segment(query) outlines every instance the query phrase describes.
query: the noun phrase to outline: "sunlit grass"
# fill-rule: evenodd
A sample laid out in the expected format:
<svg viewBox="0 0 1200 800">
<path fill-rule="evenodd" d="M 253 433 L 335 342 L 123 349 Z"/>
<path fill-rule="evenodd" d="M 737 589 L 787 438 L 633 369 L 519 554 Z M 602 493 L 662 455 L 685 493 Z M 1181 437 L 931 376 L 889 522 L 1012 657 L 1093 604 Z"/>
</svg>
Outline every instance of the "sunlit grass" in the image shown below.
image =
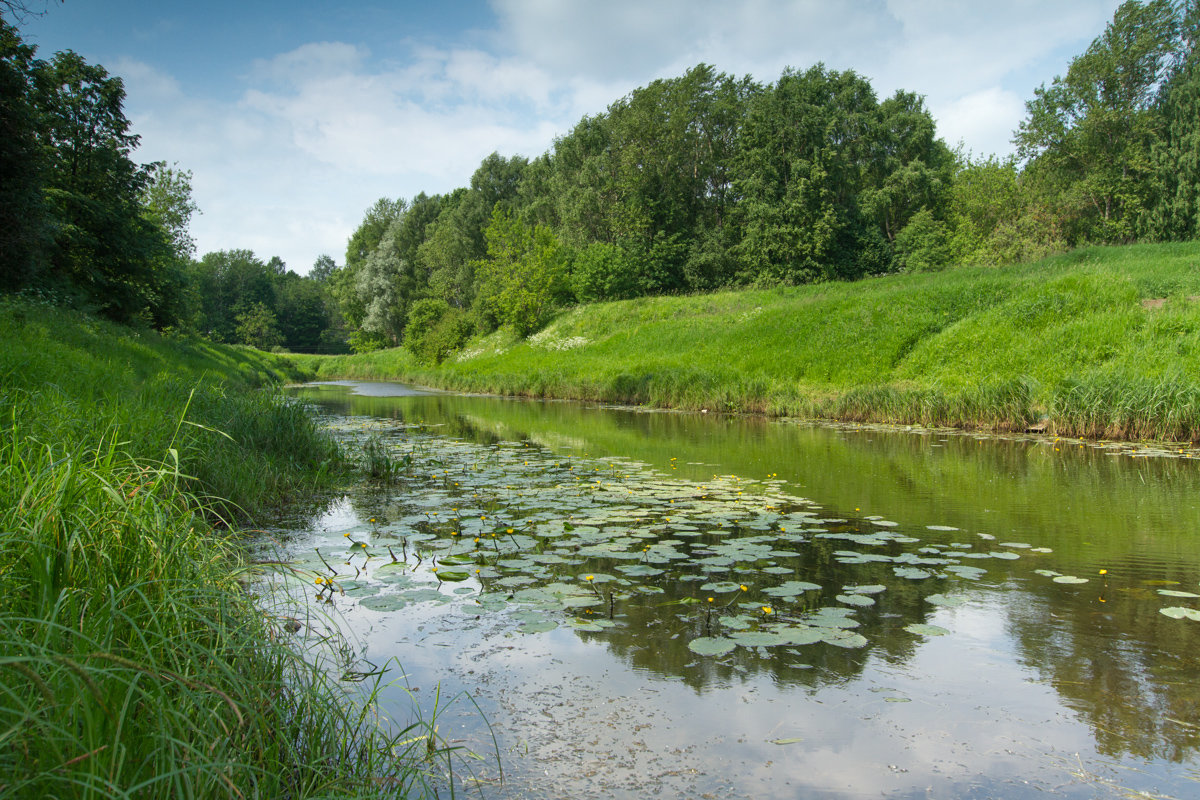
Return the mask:
<svg viewBox="0 0 1200 800">
<path fill-rule="evenodd" d="M 359 356 L 309 358 L 301 363 L 326 378 L 389 378 L 466 391 L 644 404 L 664 407 L 1018 430 L 1037 424 L 1059 434 L 1129 438 L 1196 439 L 1200 412 L 1192 377 L 1200 372 L 1200 243 L 1084 249 L 1031 264 L 884 277 L 855 282 L 594 304 L 565 311 L 542 332 L 524 341 L 502 331 L 470 344 L 461 356 L 435 369 L 421 368 L 401 349 Z"/>
<path fill-rule="evenodd" d="M 443 782 L 445 749 L 428 721 L 397 725 L 379 718 L 373 700 L 386 676 L 373 670 L 351 685 L 342 680 L 336 639 L 307 637 L 246 591 L 244 554 L 229 524 L 253 518 L 281 500 L 303 501 L 345 468 L 339 449 L 296 402 L 251 386 L 296 374 L 283 360 L 259 353 L 125 329 L 55 309 L 5 302 L 0 305 L 0 797 L 143 798 L 412 796 L 430 781 Z"/>
</svg>

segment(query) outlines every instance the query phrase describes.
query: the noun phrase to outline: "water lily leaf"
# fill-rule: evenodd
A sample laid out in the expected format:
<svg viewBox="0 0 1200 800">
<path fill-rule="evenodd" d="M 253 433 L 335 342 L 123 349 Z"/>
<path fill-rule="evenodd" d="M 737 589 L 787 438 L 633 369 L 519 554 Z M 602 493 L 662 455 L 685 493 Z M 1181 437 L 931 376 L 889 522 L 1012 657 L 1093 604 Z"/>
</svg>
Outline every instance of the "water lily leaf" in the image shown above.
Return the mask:
<svg viewBox="0 0 1200 800">
<path fill-rule="evenodd" d="M 536 622 L 528 622 L 518 627 L 518 632 L 529 634 L 533 634 L 547 632 L 558 628 L 558 623 L 551 619 L 544 619 Z"/>
<path fill-rule="evenodd" d="M 738 591 L 740 590 L 740 584 L 729 581 L 724 581 L 720 582 L 712 582 L 704 584 L 700 587 L 702 591 L 708 591 L 716 593 L 724 593 Z"/>
<path fill-rule="evenodd" d="M 444 582 L 457 582 L 465 580 L 470 577 L 470 573 L 465 571 L 453 570 L 443 570 L 439 569 L 436 575 L 438 579 Z"/>
<path fill-rule="evenodd" d="M 843 630 L 831 630 L 822 637 L 822 641 L 835 646 L 846 648 L 858 648 L 868 645 L 868 640 L 860 634 Z"/>
<path fill-rule="evenodd" d="M 585 608 L 600 605 L 605 601 L 595 596 L 577 595 L 576 596 L 562 597 L 558 605 L 563 609 L 578 608 Z"/>
<path fill-rule="evenodd" d="M 373 611 L 386 612 L 394 611 L 404 607 L 408 603 L 403 596 L 396 594 L 387 594 L 364 598 L 359 601 L 359 606 Z"/>
<path fill-rule="evenodd" d="M 338 588 L 347 596 L 354 597 L 365 597 L 377 594 L 380 590 L 380 586 L 361 583 L 356 581 L 347 581 L 337 584 Z"/>
<path fill-rule="evenodd" d="M 436 589 L 430 588 L 420 588 L 406 591 L 402 595 L 410 602 L 446 602 L 448 598 Z"/>
<path fill-rule="evenodd" d="M 954 596 L 950 596 L 942 594 L 933 594 L 926 597 L 925 601 L 931 604 L 946 607 L 957 607 L 962 605 L 966 602 L 965 598 Z"/>
<path fill-rule="evenodd" d="M 1168 607 L 1159 609 L 1160 613 L 1174 619 L 1189 619 L 1195 621 L 1200 621 L 1200 610 L 1183 607 Z"/>
<path fill-rule="evenodd" d="M 497 611 L 507 607 L 508 603 L 504 598 L 498 595 L 485 595 L 477 600 L 476 606 L 488 611 Z"/>
<path fill-rule="evenodd" d="M 925 527 L 929 530 L 938 531 L 943 531 L 950 532 L 959 530 L 959 528 L 951 526 L 939 525 L 928 525 Z"/>
<path fill-rule="evenodd" d="M 894 573 L 899 577 L 914 580 L 918 580 L 930 577 L 932 573 L 926 570 L 916 568 L 907 566 L 898 566 L 893 569 Z"/>
<path fill-rule="evenodd" d="M 786 637 L 778 633 L 759 630 L 761 631 L 751 631 L 737 632 L 730 635 L 729 639 L 741 646 L 749 647 L 756 646 L 776 646 L 786 644 L 795 644 Z"/>
<path fill-rule="evenodd" d="M 1200 594 L 1182 591 L 1164 589 L 1160 589 L 1156 592 L 1163 596 L 1181 598 L 1196 598 L 1200 597 Z"/>
<path fill-rule="evenodd" d="M 576 630 L 591 632 L 602 632 L 605 628 L 593 621 L 584 619 L 576 619 L 569 622 L 570 627 Z"/>
<path fill-rule="evenodd" d="M 620 565 L 615 568 L 627 576 L 644 577 L 649 577 L 663 574 L 663 570 L 652 567 L 642 564 L 634 565 Z"/>
<path fill-rule="evenodd" d="M 693 652 L 699 655 L 706 656 L 719 656 L 724 655 L 732 651 L 737 647 L 736 643 L 727 638 L 715 637 L 701 637 L 688 642 L 688 648 Z"/>
<path fill-rule="evenodd" d="M 945 572 L 957 575 L 962 578 L 970 580 L 975 580 L 987 574 L 987 570 L 982 568 L 963 565 L 952 565 L 944 567 Z"/>
<path fill-rule="evenodd" d="M 863 607 L 875 605 L 874 599 L 868 596 L 859 594 L 840 594 L 836 596 L 836 600 L 849 605 Z"/>
<path fill-rule="evenodd" d="M 1067 575 L 1059 575 L 1052 578 L 1053 582 L 1063 584 L 1083 584 L 1088 582 L 1088 579 Z"/>
<path fill-rule="evenodd" d="M 843 587 L 844 592 L 853 594 L 872 595 L 878 594 L 884 592 L 887 586 L 879 584 L 873 584 L 869 585 L 848 585 Z"/>
<path fill-rule="evenodd" d="M 803 581 L 788 581 L 777 586 L 763 589 L 763 593 L 774 597 L 784 598 L 797 596 L 807 591 L 813 591 L 822 589 L 820 585 Z"/>
<path fill-rule="evenodd" d="M 784 745 L 798 743 L 804 741 L 804 739 L 800 737 L 794 737 L 790 738 L 786 738 L 767 740 L 771 743 L 777 745 Z"/>
<path fill-rule="evenodd" d="M 949 630 L 939 626 L 935 625 L 919 623 L 914 623 L 909 625 L 905 626 L 904 630 L 917 635 L 932 636 L 937 636 L 949 634 Z"/>
<path fill-rule="evenodd" d="M 785 644 L 793 646 L 807 645 L 820 641 L 828 629 L 822 629 L 817 627 L 804 625 L 783 625 L 772 628 L 773 632 L 777 634 L 785 640 Z"/>
</svg>

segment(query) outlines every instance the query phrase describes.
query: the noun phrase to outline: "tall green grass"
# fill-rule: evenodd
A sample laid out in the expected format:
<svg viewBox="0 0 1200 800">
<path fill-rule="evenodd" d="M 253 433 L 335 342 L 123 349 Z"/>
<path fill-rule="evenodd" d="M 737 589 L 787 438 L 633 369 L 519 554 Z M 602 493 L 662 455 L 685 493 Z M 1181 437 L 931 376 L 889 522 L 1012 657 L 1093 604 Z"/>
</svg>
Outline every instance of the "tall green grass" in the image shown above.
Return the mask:
<svg viewBox="0 0 1200 800">
<path fill-rule="evenodd" d="M 286 363 L 255 353 L 132 331 L 52 309 L 4 301 L 0 306 L 0 798 L 198 798 L 408 796 L 443 767 L 433 731 L 419 722 L 402 729 L 379 722 L 369 681 L 348 692 L 337 665 L 338 651 L 290 627 L 238 581 L 247 566 L 229 522 L 257 514 L 281 498 L 299 500 L 343 469 L 340 453 L 297 404 L 249 386 L 288 372 Z"/>
<path fill-rule="evenodd" d="M 1015 430 L 1035 425 L 1063 435 L 1200 440 L 1200 406 L 1193 388 L 1200 380 L 1200 242 L 1084 249 L 1029 264 L 883 277 L 856 282 L 593 304 L 565 311 L 541 333 L 522 341 L 503 331 L 469 344 L 463 354 L 435 369 L 421 367 L 401 350 L 360 356 L 310 357 L 299 363 L 324 378 L 391 378 L 458 390 L 687 408 Z"/>
</svg>

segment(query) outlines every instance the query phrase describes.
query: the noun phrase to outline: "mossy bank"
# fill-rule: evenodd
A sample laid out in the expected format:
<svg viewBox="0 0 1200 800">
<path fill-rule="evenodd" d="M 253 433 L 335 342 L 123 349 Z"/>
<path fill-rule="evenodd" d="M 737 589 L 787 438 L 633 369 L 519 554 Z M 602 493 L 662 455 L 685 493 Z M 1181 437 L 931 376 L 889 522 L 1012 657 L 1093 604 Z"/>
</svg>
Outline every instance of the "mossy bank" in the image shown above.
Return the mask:
<svg viewBox="0 0 1200 800">
<path fill-rule="evenodd" d="M 847 420 L 1011 430 L 1035 429 L 1072 436 L 1182 441 L 1200 439 L 1200 242 L 1082 249 L 1029 264 L 889 276 L 854 282 L 635 300 L 579 306 L 560 315 L 542 331 L 524 340 L 501 331 L 476 340 L 438 367 L 421 366 L 403 349 L 340 357 L 297 357 L 297 363 L 325 378 L 395 379 L 466 391 Z"/>
<path fill-rule="evenodd" d="M 259 353 L 136 331 L 53 308 L 5 300 L 0 310 L 0 797 L 143 798 L 292 797 L 402 794 L 420 771 L 394 754 L 367 706 L 356 703 L 326 667 L 319 667 L 303 636 L 263 609 L 238 583 L 247 566 L 233 526 L 280 502 L 302 499 L 344 469 L 341 453 L 297 404 L 252 386 L 298 376 L 284 360 Z"/>
</svg>

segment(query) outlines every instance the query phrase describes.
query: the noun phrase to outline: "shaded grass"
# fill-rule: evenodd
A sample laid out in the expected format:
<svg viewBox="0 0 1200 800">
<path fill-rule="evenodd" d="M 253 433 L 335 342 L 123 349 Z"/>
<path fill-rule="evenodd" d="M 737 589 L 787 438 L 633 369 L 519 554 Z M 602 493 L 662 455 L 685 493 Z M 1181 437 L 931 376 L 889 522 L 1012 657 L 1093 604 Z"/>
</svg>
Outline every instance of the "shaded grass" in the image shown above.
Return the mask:
<svg viewBox="0 0 1200 800">
<path fill-rule="evenodd" d="M 299 501 L 340 474 L 345 465 L 338 450 L 299 405 L 253 385 L 299 374 L 283 360 L 251 351 L 133 331 L 70 313 L 8 301 L 0 302 L 0 797 L 144 798 L 412 796 L 446 770 L 432 721 L 398 729 L 379 718 L 372 702 L 383 673 L 375 670 L 353 685 L 340 679 L 348 665 L 334 640 L 297 633 L 244 589 L 238 577 L 246 568 L 236 535 L 213 527 L 261 513 L 281 499 Z"/>
<path fill-rule="evenodd" d="M 358 356 L 306 357 L 295 362 L 324 378 L 390 378 L 456 390 L 711 410 L 1017 430 L 1039 423 L 1058 434 L 1119 438 L 1200 439 L 1200 407 L 1193 389 L 1200 367 L 1200 242 L 1085 249 L 1028 264 L 876 278 L 853 283 L 656 298 L 587 305 L 564 312 L 541 333 L 522 341 L 503 331 L 471 343 L 463 354 L 435 369 L 419 367 L 403 349 Z"/>
</svg>

